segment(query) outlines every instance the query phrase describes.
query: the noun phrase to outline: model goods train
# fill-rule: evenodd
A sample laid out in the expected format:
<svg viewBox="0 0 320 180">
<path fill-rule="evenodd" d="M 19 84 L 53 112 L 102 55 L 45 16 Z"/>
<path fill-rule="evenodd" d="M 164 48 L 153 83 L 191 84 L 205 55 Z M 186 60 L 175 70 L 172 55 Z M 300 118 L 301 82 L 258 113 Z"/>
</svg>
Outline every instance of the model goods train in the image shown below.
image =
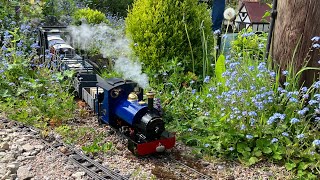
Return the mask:
<svg viewBox="0 0 320 180">
<path fill-rule="evenodd" d="M 128 139 L 128 146 L 129 150 L 138 155 L 146 155 L 158 152 L 162 152 L 175 146 L 175 135 L 165 130 L 165 124 L 160 114 L 153 106 L 153 99 L 155 94 L 151 92 L 146 93 L 148 101 L 148 103 L 143 101 L 143 89 L 139 87 L 137 83 L 133 81 L 120 78 L 116 78 L 105 79 L 94 73 L 94 66 L 87 60 L 76 54 L 75 49 L 70 45 L 72 40 L 68 34 L 65 27 L 39 27 L 39 53 L 45 62 L 52 61 L 52 56 L 59 57 L 59 61 L 62 65 L 62 69 L 72 69 L 77 72 L 74 81 L 74 88 L 80 98 L 85 101 L 98 117 L 99 123 L 106 123 L 118 131 Z M 51 56 L 45 56 L 50 51 Z"/>
</svg>

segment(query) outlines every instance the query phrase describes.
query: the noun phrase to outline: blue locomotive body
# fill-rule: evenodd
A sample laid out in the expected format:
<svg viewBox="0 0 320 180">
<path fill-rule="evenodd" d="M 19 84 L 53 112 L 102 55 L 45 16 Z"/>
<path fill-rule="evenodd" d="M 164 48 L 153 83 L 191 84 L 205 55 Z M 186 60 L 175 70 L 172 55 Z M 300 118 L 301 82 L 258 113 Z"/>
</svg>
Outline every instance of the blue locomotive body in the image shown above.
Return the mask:
<svg viewBox="0 0 320 180">
<path fill-rule="evenodd" d="M 123 134 L 129 136 L 136 141 L 141 142 L 146 142 L 152 140 L 159 139 L 161 135 L 165 130 L 164 123 L 162 119 L 157 110 L 153 108 L 153 97 L 148 99 L 148 107 L 143 100 L 143 90 L 138 87 L 137 83 L 130 80 L 124 80 L 120 78 L 103 79 L 97 76 L 97 87 L 103 89 L 103 93 L 100 93 L 96 102 L 96 112 L 99 116 L 100 122 L 108 124 L 116 128 L 121 130 Z"/>
<path fill-rule="evenodd" d="M 130 93 L 134 92 L 134 89 L 137 87 L 137 83 L 130 80 L 126 81 L 120 78 L 113 78 L 105 80 L 99 77 L 98 76 L 98 81 L 97 86 L 103 89 L 104 93 L 103 94 L 103 98 L 100 98 L 100 102 L 98 102 L 99 107 L 96 111 L 100 116 L 102 122 L 110 124 L 114 124 L 116 119 L 119 118 L 123 119 L 127 124 L 133 125 L 137 119 L 138 115 L 147 111 L 147 106 L 138 104 L 138 102 L 142 100 L 143 96 L 143 92 L 135 92 L 137 94 L 138 100 L 132 102 L 127 100 Z"/>
</svg>

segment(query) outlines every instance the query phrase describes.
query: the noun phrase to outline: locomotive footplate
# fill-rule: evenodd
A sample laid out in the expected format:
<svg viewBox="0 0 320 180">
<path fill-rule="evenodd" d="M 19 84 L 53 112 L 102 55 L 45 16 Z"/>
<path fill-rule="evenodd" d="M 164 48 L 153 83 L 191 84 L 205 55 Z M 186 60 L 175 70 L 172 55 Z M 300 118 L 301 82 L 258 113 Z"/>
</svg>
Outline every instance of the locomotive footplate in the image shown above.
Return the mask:
<svg viewBox="0 0 320 180">
<path fill-rule="evenodd" d="M 170 132 L 165 131 L 161 134 L 161 138 L 156 140 L 139 143 L 134 141 L 130 138 L 128 138 L 128 148 L 130 151 L 136 155 L 142 156 L 155 153 L 160 153 L 164 151 L 165 150 L 173 148 L 175 144 L 175 140 L 176 141 L 174 133 L 170 133 Z"/>
</svg>

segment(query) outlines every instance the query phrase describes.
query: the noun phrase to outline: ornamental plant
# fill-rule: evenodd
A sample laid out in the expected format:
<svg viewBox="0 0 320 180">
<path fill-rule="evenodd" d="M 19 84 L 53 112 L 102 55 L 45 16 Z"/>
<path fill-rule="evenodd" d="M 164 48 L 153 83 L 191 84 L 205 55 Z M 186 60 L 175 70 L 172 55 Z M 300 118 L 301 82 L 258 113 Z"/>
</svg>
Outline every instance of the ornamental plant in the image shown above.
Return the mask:
<svg viewBox="0 0 320 180">
<path fill-rule="evenodd" d="M 138 0 L 133 3 L 133 8 L 129 10 L 128 16 L 126 19 L 126 30 L 127 35 L 132 41 L 131 46 L 134 52 L 143 64 L 143 67 L 150 76 L 163 70 L 163 66 L 169 61 L 176 58 L 180 61 L 186 72 L 190 71 L 194 73 L 202 73 L 203 61 L 208 61 L 208 56 L 212 46 L 211 19 L 205 5 L 201 3 L 199 5 L 197 0 L 183 0 L 179 1 L 173 0 L 160 0 L 156 1 L 150 0 Z"/>
<path fill-rule="evenodd" d="M 49 66 L 49 63 L 42 64 L 38 63 L 39 58 L 37 51 L 38 46 L 35 42 L 37 30 L 32 29 L 31 24 L 27 23 L 13 21 L 9 19 L 4 19 L 1 29 L 0 35 L 3 39 L 0 49 L 0 111 L 12 119 L 28 123 L 33 124 L 39 127 L 45 127 L 48 125 L 57 125 L 72 117 L 75 106 L 72 93 L 69 92 L 73 72 L 68 71 L 58 72 L 56 67 Z M 50 57 L 49 52 L 46 56 Z"/>
<path fill-rule="evenodd" d="M 79 25 L 83 24 L 81 23 L 84 22 L 90 24 L 97 24 L 104 23 L 108 23 L 108 20 L 107 20 L 105 15 L 101 12 L 97 10 L 93 10 L 89 8 L 83 8 L 85 9 L 80 9 L 76 11 L 75 12 L 73 16 L 74 22 L 74 24 Z"/>
<path fill-rule="evenodd" d="M 282 71 L 271 66 L 271 60 L 265 60 L 247 51 L 255 40 L 259 44 L 265 44 L 263 36 L 259 37 L 250 32 L 240 35 L 234 43 L 237 47 L 246 39 L 245 43 L 241 45 L 242 50 L 233 49 L 232 55 L 220 58 L 225 70 L 222 74 L 220 79 L 208 76 L 204 79 L 202 90 L 198 92 L 194 85 L 197 81 L 190 79 L 190 85 L 179 91 L 173 91 L 162 96 L 163 106 L 167 120 L 171 119 L 170 126 L 180 133 L 180 138 L 187 144 L 194 146 L 197 154 L 206 153 L 221 157 L 236 158 L 244 164 L 251 165 L 261 161 L 283 162 L 287 169 L 297 171 L 297 176 L 306 179 L 315 179 L 320 173 L 320 153 L 320 135 L 319 131 L 320 119 L 320 82 L 318 78 L 310 88 L 299 85 L 300 75 L 304 69 L 318 69 L 304 66 L 302 70 L 297 72 L 293 68 L 293 64 L 289 65 L 287 70 Z M 312 38 L 313 44 L 312 50 L 319 52 L 319 38 Z M 285 76 L 286 82 L 282 85 L 278 82 L 281 76 Z"/>
</svg>

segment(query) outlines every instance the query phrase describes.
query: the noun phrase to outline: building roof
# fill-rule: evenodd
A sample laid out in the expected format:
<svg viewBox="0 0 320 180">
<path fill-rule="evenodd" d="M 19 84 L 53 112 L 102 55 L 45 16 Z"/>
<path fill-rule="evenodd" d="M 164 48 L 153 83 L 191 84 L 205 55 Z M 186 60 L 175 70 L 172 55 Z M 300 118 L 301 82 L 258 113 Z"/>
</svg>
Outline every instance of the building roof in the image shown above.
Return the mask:
<svg viewBox="0 0 320 180">
<path fill-rule="evenodd" d="M 256 2 L 248 2 L 244 1 L 243 4 L 240 9 L 244 6 L 245 6 L 248 13 L 248 15 L 252 23 L 270 22 L 270 16 L 268 17 L 262 18 L 266 12 L 271 10 L 271 9 L 266 3 Z"/>
</svg>

